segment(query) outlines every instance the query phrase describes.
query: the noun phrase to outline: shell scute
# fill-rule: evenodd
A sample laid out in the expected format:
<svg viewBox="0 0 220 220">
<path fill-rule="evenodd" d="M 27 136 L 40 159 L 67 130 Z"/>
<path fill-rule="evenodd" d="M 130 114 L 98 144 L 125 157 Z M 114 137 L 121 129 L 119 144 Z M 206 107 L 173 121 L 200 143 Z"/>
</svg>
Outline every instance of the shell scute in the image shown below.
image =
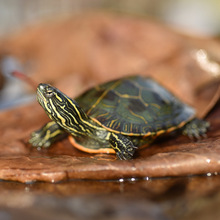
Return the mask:
<svg viewBox="0 0 220 220">
<path fill-rule="evenodd" d="M 110 130 L 132 136 L 138 136 L 153 135 L 157 133 L 162 133 L 182 126 L 195 116 L 195 110 L 187 105 L 178 100 L 175 96 L 151 78 L 146 78 L 139 76 L 132 76 L 105 83 L 86 92 L 76 100 L 79 104 L 86 112 L 86 113 L 100 124 Z"/>
</svg>

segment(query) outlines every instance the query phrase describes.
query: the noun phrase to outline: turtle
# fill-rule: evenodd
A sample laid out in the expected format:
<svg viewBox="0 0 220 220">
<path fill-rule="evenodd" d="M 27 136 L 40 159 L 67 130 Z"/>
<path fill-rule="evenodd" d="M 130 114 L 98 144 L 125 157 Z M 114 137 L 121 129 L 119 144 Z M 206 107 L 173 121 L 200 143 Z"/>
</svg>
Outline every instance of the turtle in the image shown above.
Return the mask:
<svg viewBox="0 0 220 220">
<path fill-rule="evenodd" d="M 196 117 L 196 112 L 194 108 L 184 103 L 151 77 L 145 77 L 138 75 L 133 75 L 110 81 L 93 87 L 74 99 L 70 98 L 59 90 L 49 84 L 40 83 L 37 88 L 37 99 L 51 120 L 40 129 L 32 133 L 29 141 L 33 147 L 50 147 L 55 141 L 60 140 L 68 136 L 71 143 L 80 150 L 89 153 L 115 153 L 118 159 L 123 160 L 129 160 L 134 158 L 136 150 L 150 145 L 156 139 L 161 136 L 176 131 L 192 138 L 199 138 L 205 135 L 210 125 L 206 120 Z"/>
</svg>

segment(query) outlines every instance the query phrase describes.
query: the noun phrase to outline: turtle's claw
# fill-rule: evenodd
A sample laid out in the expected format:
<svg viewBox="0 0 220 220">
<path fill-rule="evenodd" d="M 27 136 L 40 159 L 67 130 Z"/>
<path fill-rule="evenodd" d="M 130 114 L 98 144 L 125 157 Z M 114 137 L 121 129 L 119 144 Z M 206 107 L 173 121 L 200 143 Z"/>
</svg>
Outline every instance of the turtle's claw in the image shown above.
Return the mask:
<svg viewBox="0 0 220 220">
<path fill-rule="evenodd" d="M 206 133 L 208 130 L 210 126 L 210 123 L 206 121 L 196 118 L 194 119 L 185 125 L 184 129 L 183 130 L 183 134 L 188 136 L 188 137 L 192 139 L 195 138 L 199 140 L 200 139 L 202 138 L 200 137 L 206 137 Z"/>
<path fill-rule="evenodd" d="M 47 139 L 47 136 L 43 130 L 42 128 L 41 130 L 39 130 L 35 132 L 32 133 L 29 142 L 33 147 L 42 147 L 46 148 L 50 146 L 51 144 L 50 140 Z"/>
<path fill-rule="evenodd" d="M 40 129 L 32 133 L 29 142 L 33 147 L 40 147 L 47 148 L 51 146 L 51 144 L 58 140 L 60 140 L 68 135 L 63 131 L 58 124 L 52 121 L 50 122 L 49 122 Z"/>
</svg>

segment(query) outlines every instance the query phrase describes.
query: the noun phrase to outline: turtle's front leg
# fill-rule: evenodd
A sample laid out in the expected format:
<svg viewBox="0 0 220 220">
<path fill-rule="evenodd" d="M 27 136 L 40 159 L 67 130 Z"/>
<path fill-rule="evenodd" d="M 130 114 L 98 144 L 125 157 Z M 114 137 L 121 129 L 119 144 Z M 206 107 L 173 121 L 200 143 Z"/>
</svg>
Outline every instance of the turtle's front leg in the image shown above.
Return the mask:
<svg viewBox="0 0 220 220">
<path fill-rule="evenodd" d="M 29 142 L 34 147 L 42 147 L 46 148 L 48 147 L 54 142 L 58 140 L 60 140 L 67 136 L 67 134 L 56 122 L 52 121 L 45 125 L 40 129 L 32 133 Z"/>
<path fill-rule="evenodd" d="M 109 141 L 112 147 L 115 151 L 117 156 L 120 160 L 127 160 L 132 159 L 135 152 L 137 148 L 130 140 L 123 135 L 121 134 L 111 133 L 110 138 L 109 136 Z"/>
</svg>

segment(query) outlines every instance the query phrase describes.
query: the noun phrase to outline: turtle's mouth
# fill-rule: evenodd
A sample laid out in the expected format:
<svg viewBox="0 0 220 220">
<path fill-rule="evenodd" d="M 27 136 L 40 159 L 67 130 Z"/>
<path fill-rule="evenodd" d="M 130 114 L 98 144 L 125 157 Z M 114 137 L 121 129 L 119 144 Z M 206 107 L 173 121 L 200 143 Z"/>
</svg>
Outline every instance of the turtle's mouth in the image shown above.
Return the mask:
<svg viewBox="0 0 220 220">
<path fill-rule="evenodd" d="M 47 101 L 45 97 L 44 97 L 42 93 L 38 88 L 37 91 L 37 100 L 41 105 L 45 105 L 43 104 L 47 103 Z"/>
</svg>

